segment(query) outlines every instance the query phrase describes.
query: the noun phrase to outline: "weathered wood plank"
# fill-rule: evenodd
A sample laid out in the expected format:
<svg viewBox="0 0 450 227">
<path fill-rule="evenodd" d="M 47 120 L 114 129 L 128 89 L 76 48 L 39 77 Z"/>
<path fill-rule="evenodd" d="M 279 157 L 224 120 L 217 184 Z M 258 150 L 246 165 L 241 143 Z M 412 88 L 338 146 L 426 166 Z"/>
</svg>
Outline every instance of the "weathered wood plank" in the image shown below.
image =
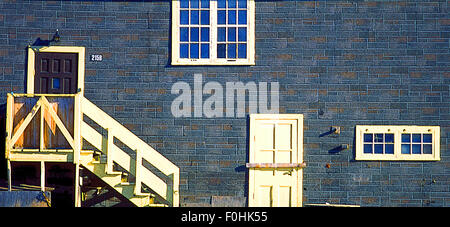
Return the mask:
<svg viewBox="0 0 450 227">
<path fill-rule="evenodd" d="M 22 136 L 22 135 L 26 128 L 38 111 L 42 104 L 41 100 L 38 100 L 38 101 L 27 115 L 24 120 L 20 125 L 16 126 L 17 129 L 14 129 L 15 132 L 12 138 L 11 139 L 10 144 L 15 144 L 20 136 Z"/>
</svg>

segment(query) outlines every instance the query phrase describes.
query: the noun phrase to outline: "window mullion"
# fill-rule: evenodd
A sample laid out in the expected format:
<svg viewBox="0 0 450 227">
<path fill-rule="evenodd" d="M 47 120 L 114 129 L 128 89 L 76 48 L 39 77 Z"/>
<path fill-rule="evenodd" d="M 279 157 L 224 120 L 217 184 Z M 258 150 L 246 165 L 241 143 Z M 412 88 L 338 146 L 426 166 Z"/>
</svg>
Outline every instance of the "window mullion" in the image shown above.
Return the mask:
<svg viewBox="0 0 450 227">
<path fill-rule="evenodd" d="M 217 1 L 210 1 L 210 57 L 212 62 L 216 62 L 217 58 Z"/>
</svg>

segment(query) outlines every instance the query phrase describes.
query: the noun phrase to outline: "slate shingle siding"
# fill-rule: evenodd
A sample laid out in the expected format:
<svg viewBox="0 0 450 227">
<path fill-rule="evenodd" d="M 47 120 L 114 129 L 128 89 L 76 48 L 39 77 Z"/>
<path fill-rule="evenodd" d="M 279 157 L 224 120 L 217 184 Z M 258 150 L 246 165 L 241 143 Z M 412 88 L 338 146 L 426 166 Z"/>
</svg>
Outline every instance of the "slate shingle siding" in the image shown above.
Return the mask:
<svg viewBox="0 0 450 227">
<path fill-rule="evenodd" d="M 49 39 L 58 28 L 62 39 L 58 45 L 86 46 L 85 96 L 123 124 L 181 168 L 180 190 L 181 205 L 209 205 L 212 195 L 247 197 L 247 173 L 244 166 L 248 159 L 248 120 L 244 118 L 174 118 L 169 108 L 175 96 L 169 91 L 176 81 L 186 81 L 193 87 L 193 73 L 203 73 L 203 82 L 216 81 L 225 86 L 225 82 L 280 82 L 280 113 L 304 113 L 304 158 L 308 165 L 304 172 L 304 203 L 325 203 L 357 204 L 364 206 L 450 206 L 450 110 L 449 93 L 450 75 L 449 56 L 450 22 L 448 1 L 256 1 L 256 66 L 175 67 L 170 65 L 171 38 L 171 1 L 39 1 L 1 0 L 0 5 L 0 104 L 6 102 L 6 92 L 24 92 L 26 69 L 26 47 L 38 38 Z M 357 124 L 441 125 L 441 162 L 420 162 L 354 161 L 354 131 Z M 340 136 L 320 136 L 333 125 L 341 126 Z M 350 144 L 349 150 L 333 153 L 333 148 L 344 143 Z M 89 62 L 90 54 L 103 54 L 103 62 Z"/>
</svg>

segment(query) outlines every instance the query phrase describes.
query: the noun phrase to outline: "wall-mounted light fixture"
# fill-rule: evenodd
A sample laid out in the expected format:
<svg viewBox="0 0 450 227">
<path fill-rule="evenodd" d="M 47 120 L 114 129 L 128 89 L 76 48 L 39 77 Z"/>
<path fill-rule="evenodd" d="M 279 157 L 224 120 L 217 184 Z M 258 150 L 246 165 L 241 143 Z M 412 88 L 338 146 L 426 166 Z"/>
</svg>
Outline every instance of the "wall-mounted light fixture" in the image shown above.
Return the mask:
<svg viewBox="0 0 450 227">
<path fill-rule="evenodd" d="M 340 146 L 340 150 L 344 150 L 349 149 L 349 144 L 341 144 Z"/>
<path fill-rule="evenodd" d="M 330 131 L 331 133 L 336 134 L 340 134 L 340 127 L 338 126 L 331 126 Z"/>
<path fill-rule="evenodd" d="M 53 36 L 52 40 L 50 40 L 50 44 L 52 42 L 58 43 L 60 41 L 60 37 L 58 29 L 57 29 L 54 35 Z"/>
</svg>

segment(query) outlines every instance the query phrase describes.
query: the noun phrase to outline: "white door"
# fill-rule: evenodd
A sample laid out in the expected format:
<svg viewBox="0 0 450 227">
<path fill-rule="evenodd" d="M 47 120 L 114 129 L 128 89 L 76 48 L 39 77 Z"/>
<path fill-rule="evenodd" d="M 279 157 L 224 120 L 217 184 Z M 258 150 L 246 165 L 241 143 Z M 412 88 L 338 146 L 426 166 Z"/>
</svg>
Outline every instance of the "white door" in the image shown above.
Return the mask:
<svg viewBox="0 0 450 227">
<path fill-rule="evenodd" d="M 302 179 L 303 147 L 303 116 L 300 114 L 252 114 L 250 117 L 250 150 L 248 168 L 249 166 L 249 206 L 265 207 L 296 206 L 302 206 Z"/>
</svg>

